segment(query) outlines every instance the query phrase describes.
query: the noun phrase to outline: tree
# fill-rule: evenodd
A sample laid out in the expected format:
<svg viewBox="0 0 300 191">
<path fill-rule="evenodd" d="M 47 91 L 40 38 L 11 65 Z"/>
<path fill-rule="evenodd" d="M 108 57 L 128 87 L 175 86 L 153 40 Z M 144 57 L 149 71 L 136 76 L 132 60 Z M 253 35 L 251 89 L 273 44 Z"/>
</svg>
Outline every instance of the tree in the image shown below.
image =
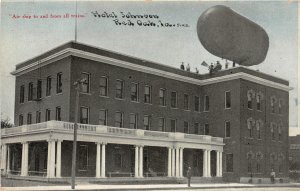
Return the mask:
<svg viewBox="0 0 300 191">
<path fill-rule="evenodd" d="M 9 118 L 3 119 L 1 117 L 1 129 L 4 128 L 9 128 L 13 127 L 13 124 L 9 122 L 11 121 L 8 119 Z"/>
</svg>

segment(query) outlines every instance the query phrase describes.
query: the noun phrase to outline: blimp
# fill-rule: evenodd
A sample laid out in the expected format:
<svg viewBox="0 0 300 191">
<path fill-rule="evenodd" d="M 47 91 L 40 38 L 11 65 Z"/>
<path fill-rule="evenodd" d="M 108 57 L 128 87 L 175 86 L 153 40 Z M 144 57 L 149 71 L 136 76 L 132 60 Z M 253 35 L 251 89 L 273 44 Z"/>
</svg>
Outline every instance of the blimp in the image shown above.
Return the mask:
<svg viewBox="0 0 300 191">
<path fill-rule="evenodd" d="M 241 65 L 248 66 L 257 65 L 261 63 L 265 60 L 269 46 L 269 38 L 267 32 L 260 26 L 254 22 L 232 10 L 231 8 L 222 5 L 218 5 L 208 9 L 202 13 L 197 22 L 197 34 L 200 41 L 204 48 L 213 55 L 232 61 Z"/>
</svg>

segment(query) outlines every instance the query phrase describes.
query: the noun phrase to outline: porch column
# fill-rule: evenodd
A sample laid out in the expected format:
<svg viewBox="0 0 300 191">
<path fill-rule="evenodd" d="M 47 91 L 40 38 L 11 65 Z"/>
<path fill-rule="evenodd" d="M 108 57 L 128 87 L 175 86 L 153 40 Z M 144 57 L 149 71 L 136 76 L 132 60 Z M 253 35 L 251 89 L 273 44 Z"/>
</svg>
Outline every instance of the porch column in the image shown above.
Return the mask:
<svg viewBox="0 0 300 191">
<path fill-rule="evenodd" d="M 139 164 L 139 146 L 136 145 L 135 148 L 135 177 L 137 178 L 139 176 L 139 172 L 138 168 Z"/>
<path fill-rule="evenodd" d="M 10 171 L 10 145 L 7 145 L 7 165 L 6 172 L 9 173 Z"/>
<path fill-rule="evenodd" d="M 139 149 L 139 177 L 141 177 L 142 179 L 143 175 L 143 146 L 140 146 Z"/>
<path fill-rule="evenodd" d="M 207 168 L 207 177 L 211 177 L 211 150 L 207 150 L 207 159 L 208 163 Z"/>
<path fill-rule="evenodd" d="M 171 165 L 172 161 L 171 158 L 172 160 L 172 148 L 169 147 L 168 150 L 168 177 L 171 177 L 172 176 L 171 172 L 172 174 L 172 163 Z"/>
<path fill-rule="evenodd" d="M 3 144 L 2 146 L 1 155 L 2 153 L 1 160 L 1 169 L 5 170 L 4 171 L 5 174 L 7 169 L 6 168 L 7 163 L 6 165 L 7 161 L 7 144 Z"/>
<path fill-rule="evenodd" d="M 55 141 L 53 140 L 48 140 L 48 155 L 47 160 L 48 158 L 47 163 L 47 178 L 54 178 L 55 176 L 55 172 L 54 174 L 55 170 Z"/>
<path fill-rule="evenodd" d="M 101 176 L 100 166 L 101 158 L 100 159 L 101 151 L 101 143 L 95 143 L 97 144 L 96 153 L 96 178 L 100 178 Z"/>
<path fill-rule="evenodd" d="M 106 163 L 105 165 L 106 161 L 106 143 L 102 143 L 101 154 L 101 177 L 104 178 L 107 176 L 105 174 L 106 170 L 106 165 L 105 167 Z"/>
<path fill-rule="evenodd" d="M 216 176 L 219 177 L 219 151 L 216 151 Z"/>
<path fill-rule="evenodd" d="M 22 145 L 22 157 L 21 172 L 21 176 L 28 176 L 28 142 L 23 142 Z"/>
<path fill-rule="evenodd" d="M 173 148 L 171 149 L 172 153 L 171 151 L 172 155 L 172 175 L 174 178 L 175 174 L 175 149 Z"/>
<path fill-rule="evenodd" d="M 179 171 L 180 167 L 179 162 L 179 148 L 176 148 L 176 153 L 175 151 L 176 157 L 176 167 L 175 174 L 176 172 L 175 176 L 178 177 L 179 177 Z"/>
<path fill-rule="evenodd" d="M 223 171 L 222 164 L 222 153 L 220 150 L 219 155 L 219 176 L 222 177 L 222 172 Z"/>
<path fill-rule="evenodd" d="M 60 140 L 58 140 L 57 143 L 56 159 L 56 177 L 59 178 L 61 177 L 61 145 L 62 141 Z"/>
<path fill-rule="evenodd" d="M 208 166 L 207 157 L 207 150 L 203 150 L 203 177 L 207 177 L 207 164 Z"/>
<path fill-rule="evenodd" d="M 183 148 L 179 148 L 179 177 L 183 177 Z"/>
</svg>

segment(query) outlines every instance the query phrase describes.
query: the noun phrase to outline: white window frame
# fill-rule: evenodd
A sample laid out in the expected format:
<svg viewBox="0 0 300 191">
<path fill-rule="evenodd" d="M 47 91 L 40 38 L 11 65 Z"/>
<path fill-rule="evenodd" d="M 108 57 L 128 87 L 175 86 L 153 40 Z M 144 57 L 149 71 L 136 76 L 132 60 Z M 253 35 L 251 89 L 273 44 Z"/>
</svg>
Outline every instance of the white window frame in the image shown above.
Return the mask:
<svg viewBox="0 0 300 191">
<path fill-rule="evenodd" d="M 132 129 L 138 129 L 138 114 L 136 113 L 130 113 L 129 118 L 130 116 L 129 121 L 129 128 L 131 128 L 130 125 L 132 124 L 131 121 L 131 116 L 134 115 L 135 119 L 135 127 Z"/>
<path fill-rule="evenodd" d="M 84 83 L 83 81 L 82 84 L 86 84 L 87 83 L 88 88 L 87 86 L 87 92 L 82 91 L 82 88 L 80 92 L 81 93 L 86 94 L 90 94 L 90 89 L 91 83 L 90 85 L 91 81 L 91 74 L 87 72 L 81 72 L 81 78 L 84 77 L 82 75 L 87 75 L 88 79 L 86 80 L 88 81 Z"/>
<path fill-rule="evenodd" d="M 82 118 L 81 113 L 82 113 L 81 110 L 82 108 L 87 109 L 87 123 L 85 124 L 89 124 L 90 116 L 90 111 L 89 107 L 84 106 L 80 106 L 80 123 Z"/>
<path fill-rule="evenodd" d="M 160 88 L 159 91 L 159 105 L 163 107 L 167 106 L 166 105 L 166 98 L 167 92 L 165 88 Z M 163 93 L 163 97 L 162 97 L 160 97 L 160 91 L 164 92 Z M 162 98 L 163 100 L 163 104 L 162 106 L 160 102 L 161 98 Z"/>
<path fill-rule="evenodd" d="M 171 94 L 171 101 L 170 99 L 171 102 L 170 107 L 174 109 L 178 108 L 178 95 L 177 91 L 172 91 Z M 172 103 L 172 93 L 175 93 L 176 97 L 175 95 L 175 105 L 173 108 Z"/>
<path fill-rule="evenodd" d="M 120 113 L 121 115 L 121 127 L 117 127 L 120 128 L 123 128 L 124 126 L 124 113 L 120 111 L 116 111 L 115 114 L 116 116 L 116 113 Z M 116 121 L 115 117 L 114 119 L 115 121 L 114 126 L 116 127 L 115 125 Z"/>
<path fill-rule="evenodd" d="M 130 91 L 130 100 L 133 102 L 139 102 L 139 83 L 133 82 L 131 82 Z M 136 87 L 136 100 L 132 100 L 132 85 L 135 85 Z"/>
<path fill-rule="evenodd" d="M 107 109 L 100 109 L 99 111 L 99 115 L 98 124 L 101 124 L 99 123 L 100 119 L 100 112 L 103 111 L 104 111 L 105 117 L 105 124 L 102 125 L 107 126 L 107 122 L 108 116 L 107 117 L 108 111 Z"/>
<path fill-rule="evenodd" d="M 110 97 L 108 96 L 109 86 L 109 80 L 107 76 L 100 76 L 99 81 L 99 95 L 102 97 Z M 106 95 L 101 95 L 100 87 L 101 88 L 102 87 L 100 83 L 100 82 L 102 78 L 105 78 L 106 79 L 106 83 L 105 87 Z"/>
</svg>

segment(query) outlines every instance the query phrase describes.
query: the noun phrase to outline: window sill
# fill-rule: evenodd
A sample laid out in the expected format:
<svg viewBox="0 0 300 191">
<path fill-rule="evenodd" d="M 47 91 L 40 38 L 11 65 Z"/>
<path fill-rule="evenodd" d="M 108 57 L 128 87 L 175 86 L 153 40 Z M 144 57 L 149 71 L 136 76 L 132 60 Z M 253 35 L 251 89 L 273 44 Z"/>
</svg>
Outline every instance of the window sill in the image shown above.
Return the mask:
<svg viewBox="0 0 300 191">
<path fill-rule="evenodd" d="M 232 137 L 224 137 L 224 139 L 228 139 L 227 140 L 231 138 Z"/>
<path fill-rule="evenodd" d="M 168 106 L 164 105 L 159 105 L 159 107 L 163 107 L 166 108 Z"/>
<path fill-rule="evenodd" d="M 144 104 L 149 105 L 154 105 L 151 103 L 145 103 L 144 101 Z"/>
<path fill-rule="evenodd" d="M 64 93 L 60 92 L 58 93 L 56 93 L 56 95 L 60 95 Z"/>
<path fill-rule="evenodd" d="M 169 107 L 172 109 L 178 109 L 180 108 L 174 107 Z"/>
<path fill-rule="evenodd" d="M 99 95 L 99 97 L 104 98 L 109 98 L 111 97 Z"/>
<path fill-rule="evenodd" d="M 253 109 L 251 108 L 246 108 L 249 110 L 253 111 Z"/>
<path fill-rule="evenodd" d="M 258 112 L 262 112 L 262 110 L 257 110 Z"/>
<path fill-rule="evenodd" d="M 141 103 L 139 101 L 135 101 L 131 100 L 132 103 Z"/>
<path fill-rule="evenodd" d="M 203 111 L 204 112 L 206 113 L 210 111 L 209 110 L 205 111 L 207 110 Z"/>
<path fill-rule="evenodd" d="M 192 110 L 186 109 L 182 109 L 185 111 L 190 112 Z"/>
<path fill-rule="evenodd" d="M 232 108 L 230 107 L 228 108 L 224 108 L 224 110 L 230 110 Z"/>
<path fill-rule="evenodd" d="M 117 100 L 124 101 L 126 99 L 122 98 L 114 98 Z"/>
<path fill-rule="evenodd" d="M 80 94 L 87 95 L 93 95 L 91 93 L 83 92 L 79 92 Z"/>
</svg>

